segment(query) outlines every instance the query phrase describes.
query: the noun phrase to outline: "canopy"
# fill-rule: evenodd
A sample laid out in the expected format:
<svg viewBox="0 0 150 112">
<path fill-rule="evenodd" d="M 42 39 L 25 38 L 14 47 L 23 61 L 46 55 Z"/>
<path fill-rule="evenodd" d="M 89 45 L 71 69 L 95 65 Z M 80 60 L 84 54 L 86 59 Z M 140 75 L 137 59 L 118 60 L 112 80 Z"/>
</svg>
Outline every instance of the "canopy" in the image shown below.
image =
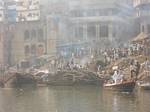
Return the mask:
<svg viewBox="0 0 150 112">
<path fill-rule="evenodd" d="M 143 33 L 141 33 L 131 41 L 134 42 L 139 42 L 143 40 L 148 39 L 150 36 L 150 34 L 148 34 L 141 32 Z"/>
</svg>

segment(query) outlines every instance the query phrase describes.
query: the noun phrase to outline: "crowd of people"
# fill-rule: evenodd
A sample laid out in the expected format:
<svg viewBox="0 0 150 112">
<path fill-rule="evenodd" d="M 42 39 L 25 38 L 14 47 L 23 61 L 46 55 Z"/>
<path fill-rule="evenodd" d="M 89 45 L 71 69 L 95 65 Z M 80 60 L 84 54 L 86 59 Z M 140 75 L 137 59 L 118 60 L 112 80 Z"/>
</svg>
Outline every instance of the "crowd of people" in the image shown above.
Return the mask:
<svg viewBox="0 0 150 112">
<path fill-rule="evenodd" d="M 114 48 L 106 49 L 100 52 L 102 53 L 102 54 L 105 58 L 105 63 L 110 64 L 112 62 L 117 60 L 121 58 L 124 58 L 132 56 L 145 55 L 147 56 L 150 55 L 150 51 L 145 48 L 144 45 L 140 44 L 133 44 L 128 47 L 122 47 Z"/>
<path fill-rule="evenodd" d="M 107 65 L 111 64 L 111 63 L 123 58 L 127 58 L 141 55 L 148 56 L 150 56 L 150 51 L 149 47 L 144 47 L 146 46 L 141 43 L 136 43 L 128 45 L 128 47 L 123 47 L 123 46 L 116 48 L 111 48 L 95 50 L 92 51 L 91 49 L 87 48 L 82 49 L 79 53 L 75 53 L 75 52 L 68 58 L 64 58 L 66 57 L 61 56 L 48 62 L 46 64 L 49 71 L 55 72 L 59 70 L 70 70 L 77 69 L 75 70 L 82 69 L 89 69 L 89 64 L 92 60 L 93 58 L 94 60 L 96 55 L 105 57 L 103 61 L 105 65 Z M 148 58 L 147 57 L 144 63 L 140 63 L 136 60 L 131 60 L 130 65 L 130 70 L 131 78 L 138 77 L 140 70 L 144 68 L 144 70 L 149 72 L 150 70 L 150 62 Z M 8 67 L 0 66 L 0 72 L 3 73 L 7 70 L 8 70 Z M 101 65 L 97 65 L 97 71 L 101 71 L 102 66 Z M 118 70 L 120 71 L 115 73 L 115 74 L 121 72 L 121 70 Z M 84 63 L 81 61 L 84 60 Z"/>
</svg>

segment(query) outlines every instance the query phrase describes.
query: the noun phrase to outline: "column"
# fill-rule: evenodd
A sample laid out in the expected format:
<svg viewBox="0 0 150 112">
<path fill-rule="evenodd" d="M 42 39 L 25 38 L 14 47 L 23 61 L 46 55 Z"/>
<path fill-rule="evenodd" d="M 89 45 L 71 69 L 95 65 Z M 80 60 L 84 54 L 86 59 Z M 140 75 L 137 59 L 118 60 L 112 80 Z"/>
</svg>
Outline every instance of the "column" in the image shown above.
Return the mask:
<svg viewBox="0 0 150 112">
<path fill-rule="evenodd" d="M 112 24 L 109 24 L 109 32 L 108 36 L 110 37 L 108 37 L 110 41 L 113 41 L 113 28 Z"/>
<path fill-rule="evenodd" d="M 100 32 L 99 34 L 100 30 L 99 32 L 100 28 L 100 25 L 98 23 L 96 26 L 96 40 L 99 40 L 100 34 L 99 36 Z"/>
<path fill-rule="evenodd" d="M 84 24 L 83 27 L 83 36 L 86 41 L 87 41 L 87 24 Z"/>
<path fill-rule="evenodd" d="M 75 37 L 75 32 L 76 34 L 75 30 L 75 26 L 72 27 L 72 33 L 74 39 Z"/>
</svg>

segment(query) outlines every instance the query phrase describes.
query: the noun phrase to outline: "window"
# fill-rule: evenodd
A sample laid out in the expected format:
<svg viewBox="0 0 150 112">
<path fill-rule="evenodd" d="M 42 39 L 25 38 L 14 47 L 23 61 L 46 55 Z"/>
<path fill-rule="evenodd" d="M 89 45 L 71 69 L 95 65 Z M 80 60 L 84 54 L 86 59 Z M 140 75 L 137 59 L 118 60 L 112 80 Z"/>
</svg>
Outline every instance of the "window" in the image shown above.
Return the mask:
<svg viewBox="0 0 150 112">
<path fill-rule="evenodd" d="M 144 29 L 144 25 L 142 25 L 142 32 L 144 32 L 145 28 Z"/>
<path fill-rule="evenodd" d="M 89 25 L 87 28 L 87 34 L 89 38 L 95 38 L 96 36 L 96 26 L 94 25 Z"/>
<path fill-rule="evenodd" d="M 42 45 L 38 45 L 38 51 L 37 49 L 38 56 L 40 56 L 44 54 L 44 46 Z"/>
<path fill-rule="evenodd" d="M 100 37 L 108 37 L 108 25 L 103 25 L 101 26 L 100 27 Z"/>
<path fill-rule="evenodd" d="M 32 39 L 36 38 L 36 31 L 34 30 L 32 30 L 31 35 Z"/>
<path fill-rule="evenodd" d="M 27 30 L 25 30 L 24 35 L 24 40 L 29 40 L 30 36 L 29 31 Z"/>
<path fill-rule="evenodd" d="M 77 38 L 79 33 L 77 32 L 79 32 L 79 28 L 77 27 L 75 27 L 75 38 Z"/>
<path fill-rule="evenodd" d="M 28 45 L 26 46 L 25 47 L 25 56 L 28 56 L 30 52 L 30 49 Z"/>
<path fill-rule="evenodd" d="M 79 27 L 79 37 L 82 37 L 79 39 L 83 39 L 83 27 Z"/>
<path fill-rule="evenodd" d="M 75 37 L 79 39 L 83 38 L 83 27 L 76 27 L 75 30 Z"/>
<path fill-rule="evenodd" d="M 148 33 L 150 33 L 150 23 L 149 25 L 148 23 L 147 28 Z"/>
<path fill-rule="evenodd" d="M 31 54 L 36 55 L 36 45 L 32 45 L 31 48 Z"/>
<path fill-rule="evenodd" d="M 38 29 L 38 41 L 43 41 L 44 39 L 44 34 L 42 29 Z"/>
<path fill-rule="evenodd" d="M 113 37 L 116 37 L 116 30 L 114 30 L 113 33 Z"/>
</svg>

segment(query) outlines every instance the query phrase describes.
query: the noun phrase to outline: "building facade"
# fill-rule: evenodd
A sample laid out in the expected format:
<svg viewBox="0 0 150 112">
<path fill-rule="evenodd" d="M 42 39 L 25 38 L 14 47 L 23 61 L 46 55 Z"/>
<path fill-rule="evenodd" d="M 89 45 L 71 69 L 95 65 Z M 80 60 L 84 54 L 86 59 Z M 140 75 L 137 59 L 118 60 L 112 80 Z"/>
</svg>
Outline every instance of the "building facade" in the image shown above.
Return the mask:
<svg viewBox="0 0 150 112">
<path fill-rule="evenodd" d="M 70 3 L 69 19 L 70 25 L 70 34 L 73 39 L 71 40 L 75 40 L 77 42 L 85 41 L 89 43 L 90 46 L 90 43 L 93 49 L 95 47 L 93 46 L 101 47 L 106 46 L 113 47 L 117 46 L 118 41 L 119 42 L 123 42 L 129 36 L 127 32 L 129 31 L 128 29 L 130 25 L 129 15 L 130 16 L 131 16 L 130 12 L 131 8 L 131 2 L 125 1 L 127 2 L 123 2 L 116 0 L 107 0 L 103 1 L 94 1 L 84 2 L 76 1 L 72 3 Z"/>
<path fill-rule="evenodd" d="M 150 33 L 150 21 L 149 16 L 150 8 L 150 4 L 149 0 L 131 0 L 82 0 L 69 0 L 55 1 L 43 0 L 44 2 L 37 0 L 19 0 L 15 2 L 12 0 L 8 0 L 8 5 L 5 4 L 0 0 L 0 39 L 2 44 L 0 44 L 0 61 L 8 60 L 4 62 L 9 62 L 10 60 L 12 64 L 20 63 L 19 62 L 24 59 L 34 59 L 35 57 L 39 57 L 45 54 L 52 55 L 56 55 L 57 53 L 65 55 L 69 51 L 71 55 L 74 51 L 81 50 L 87 48 L 95 50 L 100 50 L 101 48 L 112 47 L 117 47 L 119 43 L 123 43 L 132 37 L 132 33 L 134 30 L 139 28 L 139 32 Z M 134 23 L 134 15 L 136 15 L 136 25 L 139 26 L 135 28 Z M 135 14 L 133 14 L 133 6 L 135 9 Z M 4 53 L 4 51 L 8 51 L 9 49 L 9 53 Z M 6 31 L 9 32 L 4 35 Z M 4 17 L 7 15 L 7 18 Z M 8 59 L 2 59 L 7 58 Z"/>
<path fill-rule="evenodd" d="M 148 33 L 149 35 L 150 31 L 150 0 L 133 0 L 133 5 L 135 9 L 135 14 L 136 20 L 139 25 L 139 33 L 144 32 L 144 33 Z"/>
<path fill-rule="evenodd" d="M 39 0 L 20 0 L 16 2 L 16 7 L 17 15 L 16 20 L 17 22 L 24 21 L 35 21 L 40 19 L 40 5 Z"/>
<path fill-rule="evenodd" d="M 45 42 L 46 42 L 44 26 L 40 21 L 33 21 L 31 22 L 19 22 L 15 24 L 15 27 L 14 36 L 12 40 L 12 63 L 18 63 L 22 60 L 24 59 L 29 60 L 36 58 L 36 57 L 44 55 L 46 51 L 45 47 L 46 48 Z"/>
</svg>

